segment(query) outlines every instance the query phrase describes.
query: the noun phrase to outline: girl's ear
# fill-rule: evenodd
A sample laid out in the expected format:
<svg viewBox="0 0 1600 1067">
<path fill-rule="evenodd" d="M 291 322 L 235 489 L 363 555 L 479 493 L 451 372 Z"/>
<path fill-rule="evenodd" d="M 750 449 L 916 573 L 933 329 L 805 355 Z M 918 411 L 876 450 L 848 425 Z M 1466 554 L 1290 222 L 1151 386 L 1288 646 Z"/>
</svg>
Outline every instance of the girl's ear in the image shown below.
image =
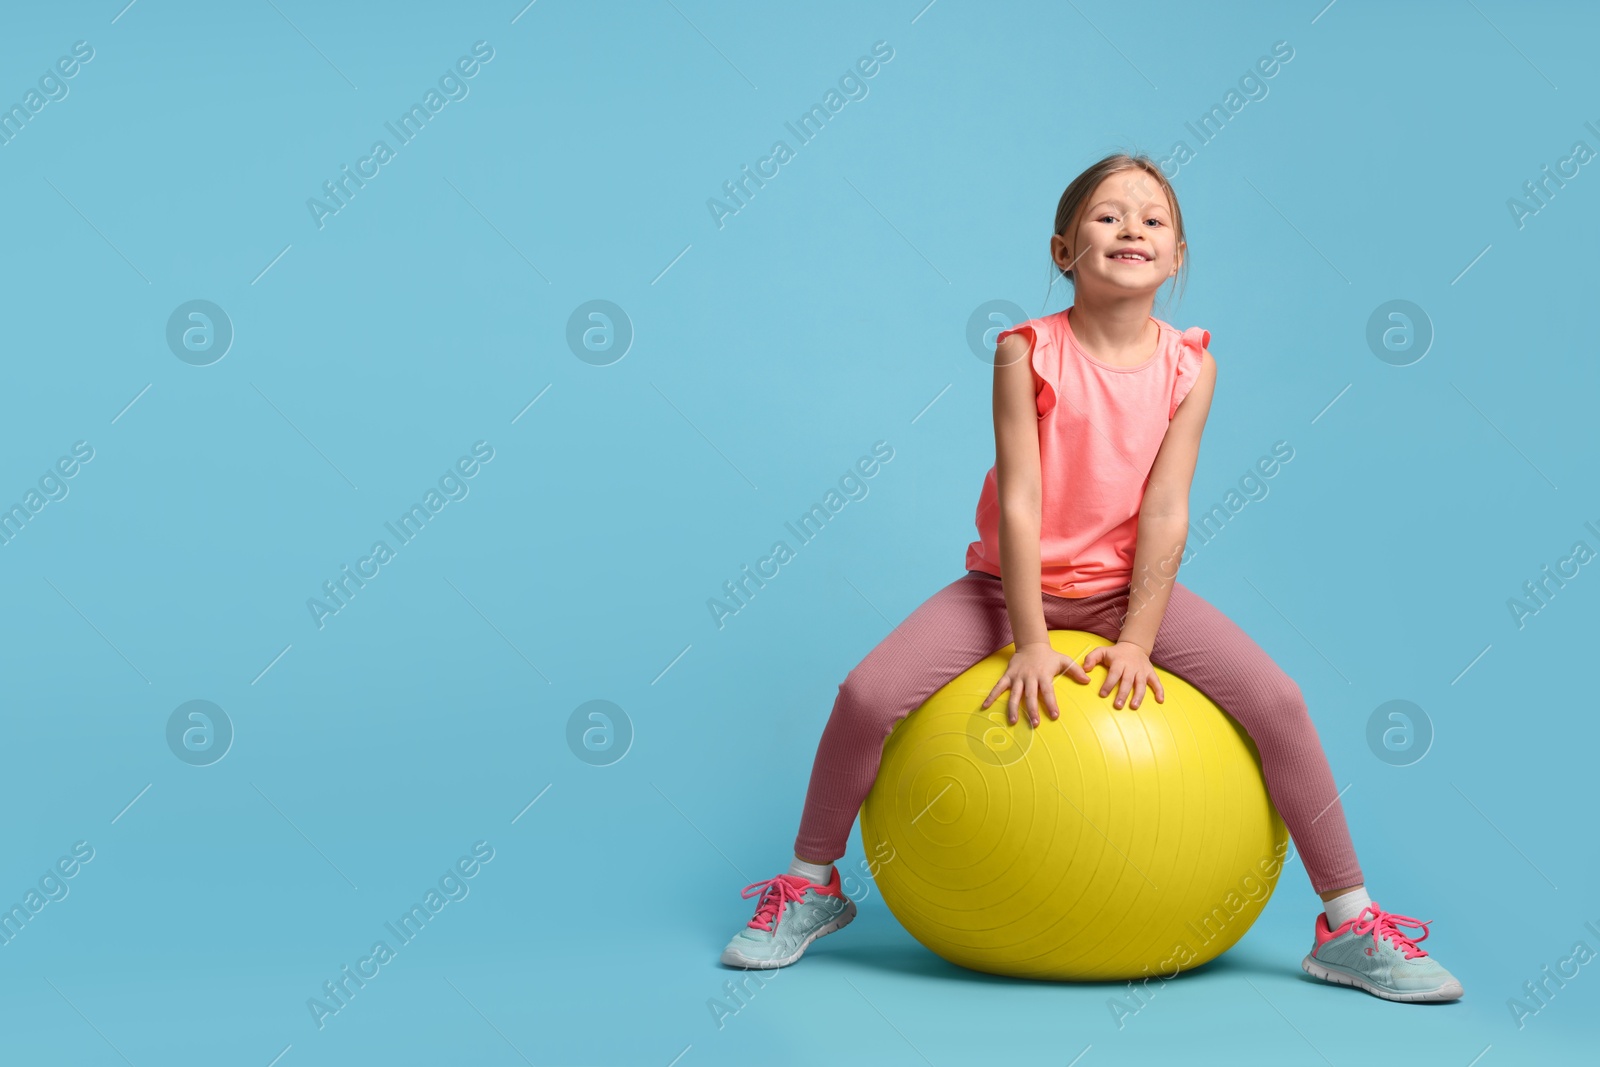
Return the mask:
<svg viewBox="0 0 1600 1067">
<path fill-rule="evenodd" d="M 1060 270 L 1071 270 L 1074 262 L 1073 256 L 1074 252 L 1069 239 L 1066 235 L 1059 234 L 1053 235 L 1051 245 L 1052 257 Z"/>
</svg>

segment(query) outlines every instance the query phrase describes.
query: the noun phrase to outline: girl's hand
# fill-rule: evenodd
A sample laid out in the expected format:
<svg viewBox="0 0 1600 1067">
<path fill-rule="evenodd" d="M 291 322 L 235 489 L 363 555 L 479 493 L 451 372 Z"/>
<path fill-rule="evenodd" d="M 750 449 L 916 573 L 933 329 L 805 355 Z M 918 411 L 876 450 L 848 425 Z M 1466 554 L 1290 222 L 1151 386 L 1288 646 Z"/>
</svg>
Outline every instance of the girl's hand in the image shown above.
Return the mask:
<svg viewBox="0 0 1600 1067">
<path fill-rule="evenodd" d="M 1041 697 L 1052 719 L 1058 719 L 1060 714 L 1055 699 L 1053 680 L 1056 675 L 1064 673 L 1083 684 L 1089 684 L 1090 680 L 1084 668 L 1070 657 L 1056 651 L 1048 643 L 1026 646 L 1015 650 L 1003 675 L 980 706 L 987 709 L 999 694 L 1009 689 L 1008 722 L 1013 725 L 1017 724 L 1019 703 L 1027 696 L 1030 726 L 1036 727 L 1040 724 L 1039 711 Z"/>
<path fill-rule="evenodd" d="M 1089 669 L 1102 662 L 1107 667 L 1107 677 L 1098 695 L 1105 697 L 1115 685 L 1118 691 L 1113 703 L 1116 708 L 1121 708 L 1128 692 L 1132 693 L 1131 708 L 1137 709 L 1148 685 L 1159 703 L 1164 703 L 1164 689 L 1145 649 L 1129 642 L 1119 641 L 1111 646 L 1100 646 L 1091 650 L 1084 659 L 1084 666 Z"/>
</svg>

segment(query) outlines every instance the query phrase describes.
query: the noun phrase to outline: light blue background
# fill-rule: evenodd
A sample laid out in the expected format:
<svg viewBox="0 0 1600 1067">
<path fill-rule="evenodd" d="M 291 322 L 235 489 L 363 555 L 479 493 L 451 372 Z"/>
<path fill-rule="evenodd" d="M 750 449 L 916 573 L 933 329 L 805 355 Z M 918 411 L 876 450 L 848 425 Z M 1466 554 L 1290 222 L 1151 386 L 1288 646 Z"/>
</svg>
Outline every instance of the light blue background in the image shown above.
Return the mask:
<svg viewBox="0 0 1600 1067">
<path fill-rule="evenodd" d="M 1589 680 L 1600 579 L 1589 565 L 1520 630 L 1506 602 L 1600 523 L 1593 426 L 1596 177 L 1588 165 L 1520 229 L 1506 204 L 1581 139 L 1598 149 L 1593 14 L 1574 4 L 933 4 L 536 3 L 346 4 L 111 2 L 10 10 L 0 33 L 0 102 L 17 101 L 79 39 L 95 56 L 0 152 L 5 373 L 0 503 L 10 506 L 81 439 L 95 456 L 0 554 L 6 628 L 0 903 L 15 901 L 77 840 L 96 855 L 0 954 L 4 1060 L 23 1064 L 391 1064 L 1054 1063 L 1538 1063 L 1591 1054 L 1600 972 L 1588 966 L 1519 1031 L 1505 1002 L 1600 923 L 1593 832 L 1597 737 Z M 1297 861 L 1248 937 L 1216 964 L 1171 983 L 1120 1031 L 1106 1005 L 1118 988 L 1016 982 L 959 971 L 921 949 L 866 884 L 856 925 L 818 944 L 719 1028 L 706 1004 L 732 976 L 715 958 L 752 909 L 737 891 L 786 867 L 818 738 L 844 674 L 927 596 L 960 575 L 981 478 L 993 459 L 989 369 L 964 340 L 973 309 L 1000 298 L 1038 316 L 1069 304 L 1045 258 L 1056 198 L 1080 169 L 1121 148 L 1165 157 L 1180 138 L 1197 152 L 1174 176 L 1188 230 L 1191 282 L 1157 317 L 1210 330 L 1220 378 L 1190 501 L 1194 515 L 1215 505 L 1281 439 L 1295 456 L 1179 576 L 1247 629 L 1302 686 L 1325 744 L 1374 899 L 1435 923 L 1428 944 L 1468 990 L 1454 1007 L 1406 1007 L 1311 981 L 1299 969 L 1319 906 Z M 495 849 L 469 889 L 319 1031 L 305 1005 L 478 840 Z M 321 630 L 305 606 L 479 440 L 495 450 L 468 488 Z M 721 630 L 705 605 L 880 439 L 895 458 Z M 480 39 L 494 59 L 321 230 L 305 206 Z M 895 52 L 853 100 L 720 230 L 705 205 L 880 40 Z M 205 368 L 179 361 L 163 338 L 172 310 L 200 297 L 224 307 L 237 333 L 227 357 Z M 1393 768 L 1367 748 L 1367 716 L 1390 698 L 1416 701 L 1437 730 L 1425 759 Z M 224 707 L 237 735 L 220 763 L 188 766 L 166 747 L 167 716 L 193 698 Z M 1366 346 L 1368 316 L 1392 298 L 1417 302 L 1437 333 L 1425 359 L 1392 367 Z M 624 359 L 594 367 L 567 347 L 568 316 L 593 298 L 621 305 L 637 334 Z M 591 767 L 567 747 L 568 716 L 593 698 L 620 705 L 636 734 L 620 762 Z M 1187 129 L 1280 41 L 1295 55 L 1208 145 Z"/>
</svg>

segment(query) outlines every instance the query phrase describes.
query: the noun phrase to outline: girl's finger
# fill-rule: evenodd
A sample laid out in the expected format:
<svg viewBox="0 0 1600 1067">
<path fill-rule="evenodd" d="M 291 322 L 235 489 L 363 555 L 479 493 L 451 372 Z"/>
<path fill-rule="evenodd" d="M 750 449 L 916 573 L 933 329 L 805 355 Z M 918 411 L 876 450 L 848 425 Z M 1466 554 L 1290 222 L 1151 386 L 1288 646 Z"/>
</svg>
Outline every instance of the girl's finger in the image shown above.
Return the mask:
<svg viewBox="0 0 1600 1067">
<path fill-rule="evenodd" d="M 1035 728 L 1039 725 L 1040 705 L 1040 698 L 1037 679 L 1031 678 L 1027 681 L 1026 696 L 1026 707 L 1030 725 Z"/>
<path fill-rule="evenodd" d="M 1130 708 L 1137 709 L 1142 701 L 1146 687 L 1146 683 L 1144 677 L 1138 677 L 1135 682 L 1132 699 L 1130 704 Z"/>
<path fill-rule="evenodd" d="M 1157 702 L 1164 702 L 1164 688 L 1160 680 L 1159 676 L 1152 673 L 1151 686 L 1156 696 Z"/>
<path fill-rule="evenodd" d="M 1007 676 L 1003 675 L 979 707 L 982 709 L 987 709 L 997 696 L 1007 688 L 1008 682 Z"/>
</svg>

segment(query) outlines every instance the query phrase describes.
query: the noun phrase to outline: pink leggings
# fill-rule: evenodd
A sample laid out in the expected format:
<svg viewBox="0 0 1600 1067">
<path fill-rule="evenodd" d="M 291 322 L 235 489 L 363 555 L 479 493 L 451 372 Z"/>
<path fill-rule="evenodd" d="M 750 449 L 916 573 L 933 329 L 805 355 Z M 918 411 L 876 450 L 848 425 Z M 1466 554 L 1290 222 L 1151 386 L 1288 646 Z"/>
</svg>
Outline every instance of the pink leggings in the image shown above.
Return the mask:
<svg viewBox="0 0 1600 1067">
<path fill-rule="evenodd" d="M 844 855 L 852 825 L 878 773 L 884 742 L 893 726 L 949 680 L 1014 641 L 1000 578 L 971 570 L 920 605 L 855 667 L 842 682 L 816 754 L 794 852 L 809 862 L 830 862 Z M 1299 688 L 1249 636 L 1221 612 L 1180 583 L 1175 582 L 1152 649 L 1151 662 L 1200 689 L 1244 728 L 1259 750 L 1269 796 L 1286 823 L 1316 893 L 1364 883 L 1330 768 Z M 1127 606 L 1129 586 L 1078 598 L 1042 595 L 1047 629 L 1078 629 L 1116 641 Z M 1002 693 L 990 707 L 1004 710 L 1010 693 Z M 1026 704 L 1019 709 L 1019 724 L 1026 720 Z"/>
</svg>

